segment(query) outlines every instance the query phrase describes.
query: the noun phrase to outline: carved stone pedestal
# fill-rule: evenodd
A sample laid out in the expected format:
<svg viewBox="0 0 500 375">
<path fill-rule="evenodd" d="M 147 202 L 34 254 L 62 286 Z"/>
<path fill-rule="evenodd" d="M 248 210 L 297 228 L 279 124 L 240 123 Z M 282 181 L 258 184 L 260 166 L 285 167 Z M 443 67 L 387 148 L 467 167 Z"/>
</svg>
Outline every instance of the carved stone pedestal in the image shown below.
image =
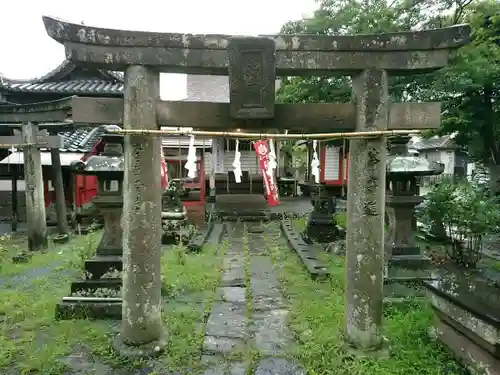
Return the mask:
<svg viewBox="0 0 500 375">
<path fill-rule="evenodd" d="M 420 248 L 415 242 L 412 227 L 415 206 L 422 202 L 423 198 L 418 196 L 400 196 L 387 194 L 386 199 L 386 210 L 389 220 L 388 230 L 386 234 L 385 249 L 385 255 L 387 266 L 384 289 L 386 297 L 391 298 L 401 298 L 413 296 L 421 297 L 425 295 L 421 284 L 422 280 L 431 280 L 430 269 L 430 259 L 422 254 Z"/>
<path fill-rule="evenodd" d="M 339 238 L 339 230 L 337 227 L 337 223 L 335 218 L 336 206 L 335 198 L 321 192 L 317 195 L 313 196 L 312 202 L 313 206 L 313 211 L 309 213 L 306 227 L 303 236 L 304 240 L 309 244 L 314 243 L 328 244 L 333 242 Z"/>
<path fill-rule="evenodd" d="M 500 375 L 500 297 L 499 289 L 490 285 L 487 281 L 472 274 L 468 275 L 462 269 L 440 276 L 438 280 L 424 283 L 427 292 L 427 296 L 436 315 L 434 326 L 433 336 L 448 348 L 472 374 L 485 375 Z"/>
<path fill-rule="evenodd" d="M 56 317 L 62 319 L 74 318 L 121 319 L 121 294 L 122 280 L 121 273 L 123 269 L 122 254 L 122 233 L 121 218 L 123 203 L 122 197 L 109 194 L 96 196 L 93 202 L 104 218 L 104 231 L 94 257 L 85 261 L 84 268 L 84 278 L 71 283 L 71 296 L 63 299 L 56 309 Z"/>
<path fill-rule="evenodd" d="M 124 137 L 108 135 L 103 138 L 106 142 L 104 150 L 100 155 L 95 155 L 89 158 L 86 165 L 78 160 L 72 167 L 77 173 L 97 176 L 98 182 L 98 193 L 93 200 L 93 204 L 104 221 L 102 237 L 97 247 L 95 256 L 90 259 L 85 260 L 83 278 L 71 283 L 71 296 L 63 298 L 62 302 L 56 306 L 56 318 L 63 319 L 79 318 L 108 319 L 120 319 L 122 312 L 122 278 L 123 264 L 122 260 L 123 250 L 122 251 L 123 232 L 121 219 L 123 207 L 123 158 L 121 141 Z"/>
</svg>

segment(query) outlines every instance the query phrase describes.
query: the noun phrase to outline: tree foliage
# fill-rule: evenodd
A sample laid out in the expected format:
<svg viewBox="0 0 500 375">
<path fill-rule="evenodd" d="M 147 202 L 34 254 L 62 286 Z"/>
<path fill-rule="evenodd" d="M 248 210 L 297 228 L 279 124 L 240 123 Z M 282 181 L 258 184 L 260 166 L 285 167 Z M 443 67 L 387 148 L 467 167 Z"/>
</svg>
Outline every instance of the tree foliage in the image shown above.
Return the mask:
<svg viewBox="0 0 500 375">
<path fill-rule="evenodd" d="M 389 91 L 392 101 L 425 100 L 442 101 L 444 110 L 440 134 L 458 133 L 456 140 L 475 160 L 488 164 L 500 164 L 500 133 L 498 124 L 500 71 L 500 2 L 492 0 L 481 1 L 469 0 L 373 0 L 369 1 L 349 0 L 321 0 L 312 18 L 287 22 L 282 28 L 281 33 L 333 35 L 388 32 L 430 29 L 468 22 L 472 28 L 472 43 L 454 53 L 449 65 L 440 71 L 430 74 L 399 77 L 390 77 Z M 349 102 L 351 97 L 350 77 L 285 77 L 278 93 L 278 101 L 290 103 L 325 102 Z"/>
</svg>

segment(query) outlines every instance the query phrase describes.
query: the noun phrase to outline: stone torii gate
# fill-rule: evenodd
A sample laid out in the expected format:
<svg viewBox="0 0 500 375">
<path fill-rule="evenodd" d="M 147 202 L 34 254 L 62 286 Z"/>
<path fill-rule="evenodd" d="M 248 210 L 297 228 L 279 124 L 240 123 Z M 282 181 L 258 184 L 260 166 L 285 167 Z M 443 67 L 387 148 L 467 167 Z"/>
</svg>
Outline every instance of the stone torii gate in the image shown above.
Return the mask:
<svg viewBox="0 0 500 375">
<path fill-rule="evenodd" d="M 0 147 L 16 146 L 23 149 L 24 157 L 24 177 L 26 185 L 26 201 L 28 232 L 28 250 L 37 250 L 46 248 L 48 244 L 43 182 L 40 148 L 51 148 L 52 167 L 54 174 L 54 184 L 56 196 L 56 207 L 58 223 L 60 233 L 69 233 L 67 218 L 59 148 L 64 146 L 61 137 L 56 135 L 50 136 L 47 129 L 40 130 L 39 123 L 62 123 L 66 120 L 71 109 L 71 97 L 54 101 L 26 104 L 0 104 L 0 127 L 18 126 L 22 130 L 14 129 L 14 136 L 0 136 Z M 58 125 L 57 130 L 62 130 L 63 126 Z M 57 127 L 51 126 L 52 131 Z"/>
<path fill-rule="evenodd" d="M 467 25 L 419 32 L 346 36 L 279 35 L 256 37 L 234 37 L 222 35 L 199 35 L 141 32 L 98 28 L 64 22 L 53 18 L 43 17 L 47 34 L 65 46 L 67 58 L 79 64 L 91 64 L 109 70 L 125 71 L 124 99 L 75 99 L 73 103 L 73 120 L 77 122 L 100 123 L 123 123 L 125 129 L 157 129 L 161 126 L 186 126 L 204 130 L 248 129 L 253 131 L 286 128 L 291 132 L 319 132 L 433 128 L 438 127 L 440 120 L 440 103 L 388 103 L 388 75 L 423 73 L 441 68 L 447 64 L 450 51 L 468 43 L 470 30 Z M 124 235 L 123 316 L 121 332 L 115 343 L 116 349 L 127 355 L 142 355 L 161 351 L 166 341 L 161 319 L 160 272 L 160 177 L 153 166 L 158 165 L 160 154 L 160 140 L 146 135 L 127 135 L 125 143 L 125 172 L 123 221 Z M 381 326 L 384 253 L 385 165 L 386 144 L 385 137 L 352 140 L 349 157 L 346 306 L 346 342 L 362 350 L 376 350 L 382 346 Z M 294 76 L 306 75 L 327 76 L 332 74 L 351 75 L 353 86 L 353 104 L 275 104 L 275 76 Z M 229 75 L 230 103 L 167 102 L 159 100 L 159 72 Z"/>
</svg>

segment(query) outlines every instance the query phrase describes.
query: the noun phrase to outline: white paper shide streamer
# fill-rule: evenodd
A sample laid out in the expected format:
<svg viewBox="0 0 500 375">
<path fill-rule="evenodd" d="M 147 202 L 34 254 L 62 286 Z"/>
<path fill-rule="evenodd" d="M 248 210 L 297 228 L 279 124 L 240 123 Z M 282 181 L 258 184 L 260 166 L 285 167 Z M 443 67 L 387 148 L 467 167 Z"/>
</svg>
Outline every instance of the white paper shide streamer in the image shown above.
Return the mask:
<svg viewBox="0 0 500 375">
<path fill-rule="evenodd" d="M 224 139 L 220 138 L 214 138 L 212 141 L 212 161 L 213 173 L 224 173 Z"/>
<path fill-rule="evenodd" d="M 235 156 L 234 160 L 232 164 L 236 183 L 241 183 L 242 171 L 240 158 L 241 160 L 241 153 L 239 150 L 239 140 L 236 140 L 235 151 Z"/>
<path fill-rule="evenodd" d="M 271 140 L 269 140 L 269 145 L 268 164 L 268 168 L 267 173 L 271 180 L 273 185 L 275 184 L 274 178 L 275 174 L 274 171 L 276 170 L 277 166 L 277 159 L 275 149 L 274 142 L 271 138 Z"/>
<path fill-rule="evenodd" d="M 192 135 L 191 134 L 188 152 L 187 159 L 185 166 L 185 167 L 188 171 L 188 175 L 187 173 L 188 178 L 195 178 L 196 176 L 197 169 L 196 162 L 196 150 L 194 144 L 194 136 Z"/>
<path fill-rule="evenodd" d="M 320 179 L 320 167 L 319 169 L 320 164 L 317 151 L 317 140 L 313 140 L 313 154 L 311 164 L 311 173 L 314 177 L 315 183 L 318 184 Z"/>
</svg>

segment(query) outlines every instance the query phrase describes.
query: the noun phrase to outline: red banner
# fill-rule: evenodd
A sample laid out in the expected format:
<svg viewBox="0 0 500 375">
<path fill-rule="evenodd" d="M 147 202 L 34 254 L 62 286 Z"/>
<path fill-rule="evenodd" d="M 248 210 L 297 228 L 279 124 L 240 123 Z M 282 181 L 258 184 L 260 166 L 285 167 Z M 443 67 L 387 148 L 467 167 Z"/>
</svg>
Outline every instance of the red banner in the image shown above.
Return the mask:
<svg viewBox="0 0 500 375">
<path fill-rule="evenodd" d="M 260 141 L 254 142 L 254 147 L 259 163 L 263 176 L 267 199 L 268 205 L 271 206 L 275 206 L 279 204 L 279 199 L 278 190 L 276 182 L 274 175 L 273 176 L 274 171 L 269 169 L 269 145 L 268 140 L 262 140 Z"/>
<path fill-rule="evenodd" d="M 161 188 L 162 190 L 166 190 L 168 186 L 168 182 L 167 165 L 165 161 L 166 160 L 161 160 Z"/>
</svg>

